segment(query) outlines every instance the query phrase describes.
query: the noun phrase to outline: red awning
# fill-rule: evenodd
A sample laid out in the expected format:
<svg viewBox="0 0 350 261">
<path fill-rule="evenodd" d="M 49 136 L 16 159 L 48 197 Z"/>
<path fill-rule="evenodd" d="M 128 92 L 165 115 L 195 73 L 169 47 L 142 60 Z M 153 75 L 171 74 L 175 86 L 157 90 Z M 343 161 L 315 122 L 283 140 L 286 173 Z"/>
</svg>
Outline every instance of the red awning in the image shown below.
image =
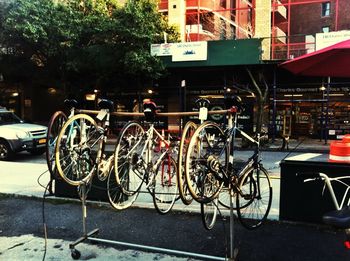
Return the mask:
<svg viewBox="0 0 350 261">
<path fill-rule="evenodd" d="M 350 77 L 350 40 L 346 40 L 330 46 L 319 50 L 296 58 L 285 62 L 279 65 L 286 69 L 295 74 L 309 76 L 316 76 L 345 77 L 343 78 Z"/>
</svg>

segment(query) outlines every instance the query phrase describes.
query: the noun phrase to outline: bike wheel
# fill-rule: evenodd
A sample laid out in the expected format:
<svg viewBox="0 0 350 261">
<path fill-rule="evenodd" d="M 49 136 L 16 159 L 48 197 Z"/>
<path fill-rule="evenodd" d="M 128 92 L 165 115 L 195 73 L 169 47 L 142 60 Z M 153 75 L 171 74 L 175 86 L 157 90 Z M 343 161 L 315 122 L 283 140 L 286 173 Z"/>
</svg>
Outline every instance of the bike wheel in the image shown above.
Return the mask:
<svg viewBox="0 0 350 261">
<path fill-rule="evenodd" d="M 227 139 L 221 128 L 216 123 L 205 122 L 197 128 L 190 141 L 186 155 L 185 166 L 185 175 L 188 188 L 193 198 L 200 203 L 208 203 L 218 196 L 222 187 L 223 187 L 225 175 L 227 174 L 227 168 L 228 162 L 229 148 L 226 141 Z"/>
<path fill-rule="evenodd" d="M 218 209 L 218 198 L 217 198 L 212 201 L 208 203 L 204 204 L 203 202 L 201 205 L 201 215 L 203 224 L 205 228 L 205 229 L 210 230 L 214 227 L 216 220 Z"/>
<path fill-rule="evenodd" d="M 113 166 L 109 172 L 109 174 L 107 180 L 107 192 L 109 201 L 112 207 L 118 210 L 123 210 L 129 207 L 135 202 L 137 198 L 139 193 L 135 193 L 134 195 L 130 196 L 124 194 L 120 186 L 117 184 L 115 176 L 114 168 Z"/>
<path fill-rule="evenodd" d="M 184 169 L 185 158 L 189 143 L 192 136 L 195 131 L 196 127 L 196 124 L 191 121 L 188 121 L 185 126 L 183 130 L 179 146 L 178 161 L 178 169 L 179 175 L 177 176 L 178 178 L 178 182 L 179 194 L 182 201 L 185 205 L 190 205 L 193 199 L 188 189 L 188 188 L 185 176 L 185 167 Z"/>
<path fill-rule="evenodd" d="M 230 197 L 231 197 L 229 189 L 230 188 L 224 187 L 221 191 L 218 198 L 219 200 L 220 205 L 228 209 L 230 209 Z M 236 210 L 236 194 L 237 194 L 234 190 L 233 192 L 233 210 Z"/>
<path fill-rule="evenodd" d="M 143 159 L 144 137 L 145 132 L 143 128 L 139 123 L 135 122 L 130 122 L 123 128 L 120 134 L 117 145 L 115 149 L 115 157 L 114 166 L 116 181 L 122 190 L 125 195 L 131 196 L 138 192 L 143 182 L 146 171 Z"/>
<path fill-rule="evenodd" d="M 272 200 L 272 188 L 269 176 L 267 170 L 260 165 L 256 167 L 252 167 L 247 170 L 242 176 L 239 187 L 241 193 L 236 199 L 237 211 L 238 217 L 241 223 L 245 228 L 249 229 L 253 229 L 257 228 L 262 225 L 267 218 L 271 206 Z"/>
<path fill-rule="evenodd" d="M 177 165 L 174 159 L 166 155 L 161 162 L 158 167 L 156 173 L 153 186 L 151 188 L 151 193 L 153 197 L 153 202 L 156 209 L 160 214 L 165 214 L 169 212 L 172 208 L 176 200 L 178 194 L 177 177 Z"/>
<path fill-rule="evenodd" d="M 61 130 L 64 124 L 67 120 L 67 117 L 64 112 L 60 111 L 58 111 L 54 113 L 50 119 L 48 126 L 46 141 L 46 159 L 48 167 L 51 177 L 52 179 L 55 175 L 55 149 L 56 143 L 59 133 Z"/>
<path fill-rule="evenodd" d="M 55 160 L 58 172 L 63 179 L 70 185 L 77 186 L 84 182 L 88 182 L 92 176 L 94 171 L 94 164 L 96 161 L 96 157 L 99 143 L 98 141 L 100 136 L 97 124 L 89 115 L 83 114 L 78 114 L 67 120 L 58 136 L 55 153 Z"/>
</svg>

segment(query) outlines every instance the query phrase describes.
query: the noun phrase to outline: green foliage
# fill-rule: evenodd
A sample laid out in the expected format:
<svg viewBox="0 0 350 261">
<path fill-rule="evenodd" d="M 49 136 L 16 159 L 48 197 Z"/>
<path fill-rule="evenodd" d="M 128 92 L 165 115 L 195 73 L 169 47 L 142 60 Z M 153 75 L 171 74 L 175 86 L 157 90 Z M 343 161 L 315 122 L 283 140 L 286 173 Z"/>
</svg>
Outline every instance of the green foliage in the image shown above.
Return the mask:
<svg viewBox="0 0 350 261">
<path fill-rule="evenodd" d="M 157 58 L 150 55 L 150 44 L 162 42 L 164 32 L 168 33 L 168 39 L 174 41 L 178 40 L 178 34 L 173 27 L 168 26 L 166 19 L 157 11 L 157 0 L 127 0 L 125 5 L 119 6 L 119 0 L 15 0 L 0 11 L 0 46 L 7 48 L 11 51 L 2 55 L 3 58 L 0 63 L 0 70 L 5 71 L 12 62 L 31 64 L 30 75 L 44 81 L 59 82 L 63 85 L 87 85 L 110 84 L 118 78 L 136 78 L 143 80 L 158 78 L 165 72 L 162 64 Z M 16 74 L 20 75 L 24 73 L 18 70 Z"/>
<path fill-rule="evenodd" d="M 174 28 L 168 26 L 166 20 L 157 10 L 157 1 L 151 0 L 142 0 L 136 1 L 132 0 L 128 0 L 125 5 L 124 9 L 121 9 L 114 13 L 116 24 L 114 24 L 118 31 L 118 38 L 119 44 L 122 48 L 124 56 L 122 60 L 124 61 L 124 67 L 128 73 L 144 77 L 148 75 L 153 75 L 154 78 L 158 78 L 164 70 L 162 63 L 157 58 L 150 55 L 150 45 L 153 43 L 158 43 L 162 41 L 163 37 L 163 32 L 167 32 L 175 41 L 178 37 L 178 34 L 176 34 Z"/>
</svg>

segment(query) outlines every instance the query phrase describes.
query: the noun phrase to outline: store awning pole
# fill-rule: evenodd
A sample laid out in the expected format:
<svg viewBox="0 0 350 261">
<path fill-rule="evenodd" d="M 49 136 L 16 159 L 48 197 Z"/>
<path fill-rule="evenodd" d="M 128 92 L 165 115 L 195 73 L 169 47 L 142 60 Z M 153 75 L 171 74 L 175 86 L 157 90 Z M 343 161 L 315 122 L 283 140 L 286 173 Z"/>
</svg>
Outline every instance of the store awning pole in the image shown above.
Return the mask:
<svg viewBox="0 0 350 261">
<path fill-rule="evenodd" d="M 325 144 L 327 144 L 328 138 L 328 131 L 329 127 L 328 129 L 329 117 L 329 94 L 331 78 L 329 77 L 328 76 L 327 83 L 327 95 L 326 108 L 326 112 L 325 129 Z"/>
</svg>

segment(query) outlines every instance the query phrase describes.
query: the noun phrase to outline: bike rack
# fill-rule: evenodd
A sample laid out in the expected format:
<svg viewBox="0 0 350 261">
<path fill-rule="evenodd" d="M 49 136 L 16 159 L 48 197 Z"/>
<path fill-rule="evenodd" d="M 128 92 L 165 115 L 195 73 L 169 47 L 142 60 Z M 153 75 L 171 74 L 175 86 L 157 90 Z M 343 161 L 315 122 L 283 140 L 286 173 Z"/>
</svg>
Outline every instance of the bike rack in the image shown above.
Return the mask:
<svg viewBox="0 0 350 261">
<path fill-rule="evenodd" d="M 87 211 L 86 200 L 88 191 L 86 189 L 86 183 L 84 183 L 80 186 L 82 209 L 82 217 L 83 235 L 75 241 L 68 245 L 71 251 L 71 255 L 73 259 L 80 259 L 81 254 L 75 247 L 79 244 L 87 240 L 117 245 L 130 247 L 145 250 L 163 253 L 176 255 L 180 256 L 184 256 L 198 258 L 210 260 L 225 260 L 234 261 L 238 253 L 238 249 L 234 249 L 234 225 L 233 202 L 233 193 L 230 193 L 230 258 L 216 256 L 206 255 L 202 254 L 163 248 L 156 247 L 125 242 L 105 239 L 99 238 L 93 236 L 99 233 L 99 229 L 96 228 L 89 232 L 87 232 L 86 220 L 87 218 Z"/>
<path fill-rule="evenodd" d="M 202 254 L 176 250 L 143 245 L 111 240 L 93 237 L 95 235 L 99 233 L 99 229 L 97 228 L 87 233 L 86 221 L 87 217 L 86 199 L 88 191 L 86 189 L 86 183 L 82 183 L 81 186 L 82 218 L 83 231 L 83 235 L 75 241 L 68 245 L 71 251 L 71 255 L 73 259 L 79 259 L 81 254 L 75 247 L 86 240 L 124 246 L 146 250 L 176 255 L 181 256 L 193 257 L 210 260 L 222 260 L 235 261 L 238 253 L 238 249 L 234 247 L 234 224 L 233 201 L 233 192 L 231 189 L 230 198 L 230 250 L 229 257 L 223 257 L 207 255 Z M 156 113 L 156 116 L 166 116 L 170 117 L 189 116 L 198 116 L 199 112 L 170 112 L 166 113 Z M 113 112 L 110 114 L 117 116 L 133 116 L 140 117 L 144 116 L 144 113 L 116 112 Z M 99 111 L 91 110 L 77 110 L 78 113 L 97 114 Z M 208 114 L 224 114 L 231 110 L 219 110 L 217 111 L 208 111 Z"/>
</svg>

